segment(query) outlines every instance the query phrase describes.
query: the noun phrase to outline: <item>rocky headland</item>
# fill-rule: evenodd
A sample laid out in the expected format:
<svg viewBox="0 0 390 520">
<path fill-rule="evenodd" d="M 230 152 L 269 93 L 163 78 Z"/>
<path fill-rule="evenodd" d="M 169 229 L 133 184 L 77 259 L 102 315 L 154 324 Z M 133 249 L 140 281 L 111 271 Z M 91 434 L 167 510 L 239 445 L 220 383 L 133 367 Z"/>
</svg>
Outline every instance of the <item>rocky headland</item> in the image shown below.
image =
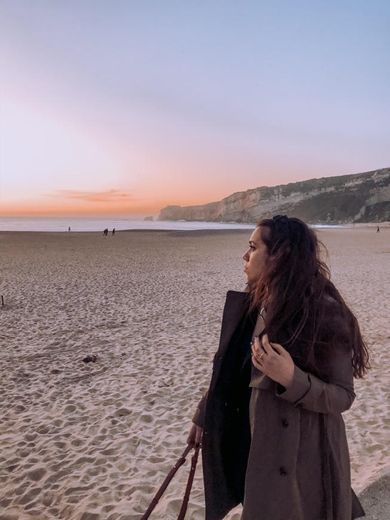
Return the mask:
<svg viewBox="0 0 390 520">
<path fill-rule="evenodd" d="M 357 174 L 319 178 L 270 187 L 260 187 L 232 194 L 219 201 L 202 205 L 186 206 L 167 206 L 161 210 L 158 219 L 165 220 L 213 221 L 222 222 L 254 223 L 261 218 L 266 218 L 276 214 L 284 214 L 300 218 L 310 223 L 319 223 L 337 224 L 367 222 L 382 222 L 390 220 L 390 168 L 384 168 L 378 170 Z"/>
</svg>

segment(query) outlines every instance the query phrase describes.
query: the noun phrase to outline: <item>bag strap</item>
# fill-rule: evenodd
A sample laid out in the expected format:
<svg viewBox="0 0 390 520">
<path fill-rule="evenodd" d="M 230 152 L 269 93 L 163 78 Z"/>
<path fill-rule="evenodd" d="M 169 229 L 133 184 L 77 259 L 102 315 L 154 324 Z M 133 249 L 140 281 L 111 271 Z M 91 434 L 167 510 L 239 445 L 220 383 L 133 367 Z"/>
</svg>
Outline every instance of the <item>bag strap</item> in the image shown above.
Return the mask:
<svg viewBox="0 0 390 520">
<path fill-rule="evenodd" d="M 183 520 L 185 515 L 191 490 L 197 462 L 200 444 L 192 445 L 188 444 L 179 459 L 169 472 L 162 484 L 153 498 L 145 513 L 141 518 L 141 520 L 147 520 L 156 506 L 159 500 L 163 494 L 179 468 L 185 463 L 186 457 L 191 450 L 195 447 L 195 452 L 192 458 L 190 472 L 187 483 L 186 489 L 178 519 L 179 520 Z"/>
<path fill-rule="evenodd" d="M 195 451 L 192 457 L 191 462 L 191 467 L 183 500 L 182 504 L 177 520 L 183 520 L 185 516 L 192 486 L 195 472 L 200 448 L 200 444 L 195 445 Z"/>
</svg>

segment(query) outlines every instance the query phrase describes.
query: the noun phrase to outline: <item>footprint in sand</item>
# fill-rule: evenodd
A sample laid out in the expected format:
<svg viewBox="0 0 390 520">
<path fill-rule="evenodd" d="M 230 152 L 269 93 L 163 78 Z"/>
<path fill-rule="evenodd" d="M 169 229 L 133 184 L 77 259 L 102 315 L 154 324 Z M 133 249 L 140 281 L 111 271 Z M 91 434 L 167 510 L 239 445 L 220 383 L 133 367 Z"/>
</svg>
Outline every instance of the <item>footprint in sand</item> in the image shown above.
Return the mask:
<svg viewBox="0 0 390 520">
<path fill-rule="evenodd" d="M 131 414 L 132 412 L 126 408 L 121 408 L 115 412 L 115 416 L 120 417 L 127 416 Z"/>
<path fill-rule="evenodd" d="M 142 414 L 140 418 L 141 421 L 148 424 L 152 422 L 153 422 L 153 417 L 149 414 Z"/>
<path fill-rule="evenodd" d="M 19 499 L 18 503 L 23 505 L 27 504 L 33 500 L 40 492 L 42 488 L 36 487 L 29 490 Z"/>
<path fill-rule="evenodd" d="M 38 467 L 36 468 L 35 468 L 31 471 L 27 472 L 27 476 L 30 480 L 34 481 L 38 481 L 42 479 L 43 477 L 47 472 L 46 468 L 42 467 Z"/>
</svg>

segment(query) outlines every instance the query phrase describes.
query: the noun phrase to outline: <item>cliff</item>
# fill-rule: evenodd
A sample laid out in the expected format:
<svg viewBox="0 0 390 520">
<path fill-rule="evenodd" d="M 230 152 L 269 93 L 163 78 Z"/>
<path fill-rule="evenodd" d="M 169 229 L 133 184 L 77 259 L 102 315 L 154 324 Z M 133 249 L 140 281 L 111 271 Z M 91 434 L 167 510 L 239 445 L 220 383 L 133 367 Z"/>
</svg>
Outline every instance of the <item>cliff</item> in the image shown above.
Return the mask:
<svg viewBox="0 0 390 520">
<path fill-rule="evenodd" d="M 309 223 L 327 223 L 378 222 L 390 220 L 390 167 L 378 170 L 358 174 L 321 178 L 270 187 L 260 187 L 232 194 L 220 201 L 194 206 L 169 206 L 162 209 L 159 215 L 159 220 L 179 220 L 254 223 L 261 218 L 265 218 L 278 214 L 285 214 L 303 219 Z"/>
</svg>

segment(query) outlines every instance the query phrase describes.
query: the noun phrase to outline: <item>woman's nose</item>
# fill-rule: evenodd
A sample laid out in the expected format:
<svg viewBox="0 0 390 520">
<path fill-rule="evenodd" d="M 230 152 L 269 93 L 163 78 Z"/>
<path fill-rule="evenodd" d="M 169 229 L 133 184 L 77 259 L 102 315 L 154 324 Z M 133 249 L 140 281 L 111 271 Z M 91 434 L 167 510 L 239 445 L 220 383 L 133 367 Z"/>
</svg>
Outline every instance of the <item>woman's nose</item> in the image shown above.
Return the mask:
<svg viewBox="0 0 390 520">
<path fill-rule="evenodd" d="M 246 251 L 243 256 L 243 260 L 248 261 L 248 252 Z"/>
</svg>

